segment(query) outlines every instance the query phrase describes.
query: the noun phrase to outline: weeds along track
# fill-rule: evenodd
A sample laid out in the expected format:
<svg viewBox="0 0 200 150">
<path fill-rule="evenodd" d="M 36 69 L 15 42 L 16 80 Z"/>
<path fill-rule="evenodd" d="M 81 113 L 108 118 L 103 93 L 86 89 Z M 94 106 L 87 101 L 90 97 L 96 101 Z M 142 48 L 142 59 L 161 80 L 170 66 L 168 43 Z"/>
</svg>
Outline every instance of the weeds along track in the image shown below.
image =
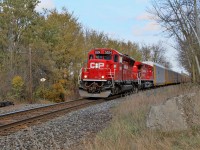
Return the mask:
<svg viewBox="0 0 200 150">
<path fill-rule="evenodd" d="M 80 99 L 76 100 L 60 103 L 55 104 L 42 107 L 21 111 L 0 115 L 0 136 L 5 136 L 25 128 L 31 126 L 44 122 L 49 120 L 63 115 L 70 112 L 93 105 L 105 102 L 105 99 L 92 100 L 84 99 Z"/>
</svg>

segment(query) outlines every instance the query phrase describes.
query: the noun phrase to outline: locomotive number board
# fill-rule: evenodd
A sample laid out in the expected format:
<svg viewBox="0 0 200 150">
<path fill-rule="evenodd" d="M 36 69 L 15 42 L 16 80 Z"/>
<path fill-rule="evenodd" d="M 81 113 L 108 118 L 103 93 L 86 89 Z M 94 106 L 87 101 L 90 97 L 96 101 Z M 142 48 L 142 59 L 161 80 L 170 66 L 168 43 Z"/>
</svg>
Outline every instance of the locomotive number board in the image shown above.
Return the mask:
<svg viewBox="0 0 200 150">
<path fill-rule="evenodd" d="M 108 50 L 106 50 L 105 49 L 104 54 L 112 54 L 112 51 Z M 95 53 L 96 54 L 101 54 L 101 51 L 100 50 L 96 50 Z"/>
<path fill-rule="evenodd" d="M 104 53 L 107 54 L 112 54 L 112 51 L 108 50 L 105 50 Z"/>
</svg>

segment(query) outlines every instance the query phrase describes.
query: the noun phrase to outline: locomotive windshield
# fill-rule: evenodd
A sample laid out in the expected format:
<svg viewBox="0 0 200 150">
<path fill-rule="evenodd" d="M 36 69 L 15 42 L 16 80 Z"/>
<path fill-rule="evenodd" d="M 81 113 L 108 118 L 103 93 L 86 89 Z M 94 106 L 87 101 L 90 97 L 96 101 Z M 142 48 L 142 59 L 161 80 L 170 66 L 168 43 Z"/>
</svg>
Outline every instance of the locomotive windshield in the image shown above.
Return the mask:
<svg viewBox="0 0 200 150">
<path fill-rule="evenodd" d="M 96 59 L 100 59 L 111 60 L 112 56 L 109 54 L 96 54 Z"/>
</svg>

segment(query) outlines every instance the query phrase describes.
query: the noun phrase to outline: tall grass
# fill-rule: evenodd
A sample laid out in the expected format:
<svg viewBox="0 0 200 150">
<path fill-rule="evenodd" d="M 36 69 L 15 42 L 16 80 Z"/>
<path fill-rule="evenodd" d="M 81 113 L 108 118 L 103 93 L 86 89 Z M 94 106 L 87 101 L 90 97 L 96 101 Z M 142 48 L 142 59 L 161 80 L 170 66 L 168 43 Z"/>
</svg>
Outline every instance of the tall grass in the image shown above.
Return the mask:
<svg viewBox="0 0 200 150">
<path fill-rule="evenodd" d="M 198 117 L 197 120 L 197 124 L 187 131 L 181 132 L 174 132 L 166 133 L 159 131 L 152 131 L 146 127 L 146 117 L 148 113 L 149 109 L 151 105 L 156 105 L 161 103 L 172 97 L 182 94 L 192 93 L 196 92 L 196 96 L 192 99 L 195 103 L 196 111 L 197 114 L 200 114 L 200 104 L 199 100 L 200 94 L 198 86 L 196 86 L 189 84 L 184 85 L 179 85 L 164 87 L 159 88 L 145 91 L 126 97 L 127 100 L 123 102 L 120 106 L 114 109 L 113 112 L 114 116 L 112 121 L 108 127 L 98 134 L 94 140 L 90 143 L 85 145 L 85 148 L 91 150 L 132 150 L 136 149 L 141 150 L 146 149 L 150 150 L 161 149 L 169 150 L 173 149 L 177 150 L 186 149 L 200 149 L 200 128 L 198 125 Z"/>
</svg>

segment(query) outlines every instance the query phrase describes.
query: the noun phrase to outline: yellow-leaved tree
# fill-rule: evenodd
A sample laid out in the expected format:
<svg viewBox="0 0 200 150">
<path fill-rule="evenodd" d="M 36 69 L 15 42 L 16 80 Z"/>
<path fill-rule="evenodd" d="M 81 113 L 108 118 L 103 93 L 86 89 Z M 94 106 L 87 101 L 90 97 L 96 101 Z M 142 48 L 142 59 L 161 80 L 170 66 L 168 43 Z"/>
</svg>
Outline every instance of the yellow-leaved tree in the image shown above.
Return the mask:
<svg viewBox="0 0 200 150">
<path fill-rule="evenodd" d="M 12 86 L 13 94 L 14 98 L 19 99 L 23 98 L 22 97 L 24 86 L 24 82 L 21 76 L 15 76 L 12 80 Z"/>
</svg>

